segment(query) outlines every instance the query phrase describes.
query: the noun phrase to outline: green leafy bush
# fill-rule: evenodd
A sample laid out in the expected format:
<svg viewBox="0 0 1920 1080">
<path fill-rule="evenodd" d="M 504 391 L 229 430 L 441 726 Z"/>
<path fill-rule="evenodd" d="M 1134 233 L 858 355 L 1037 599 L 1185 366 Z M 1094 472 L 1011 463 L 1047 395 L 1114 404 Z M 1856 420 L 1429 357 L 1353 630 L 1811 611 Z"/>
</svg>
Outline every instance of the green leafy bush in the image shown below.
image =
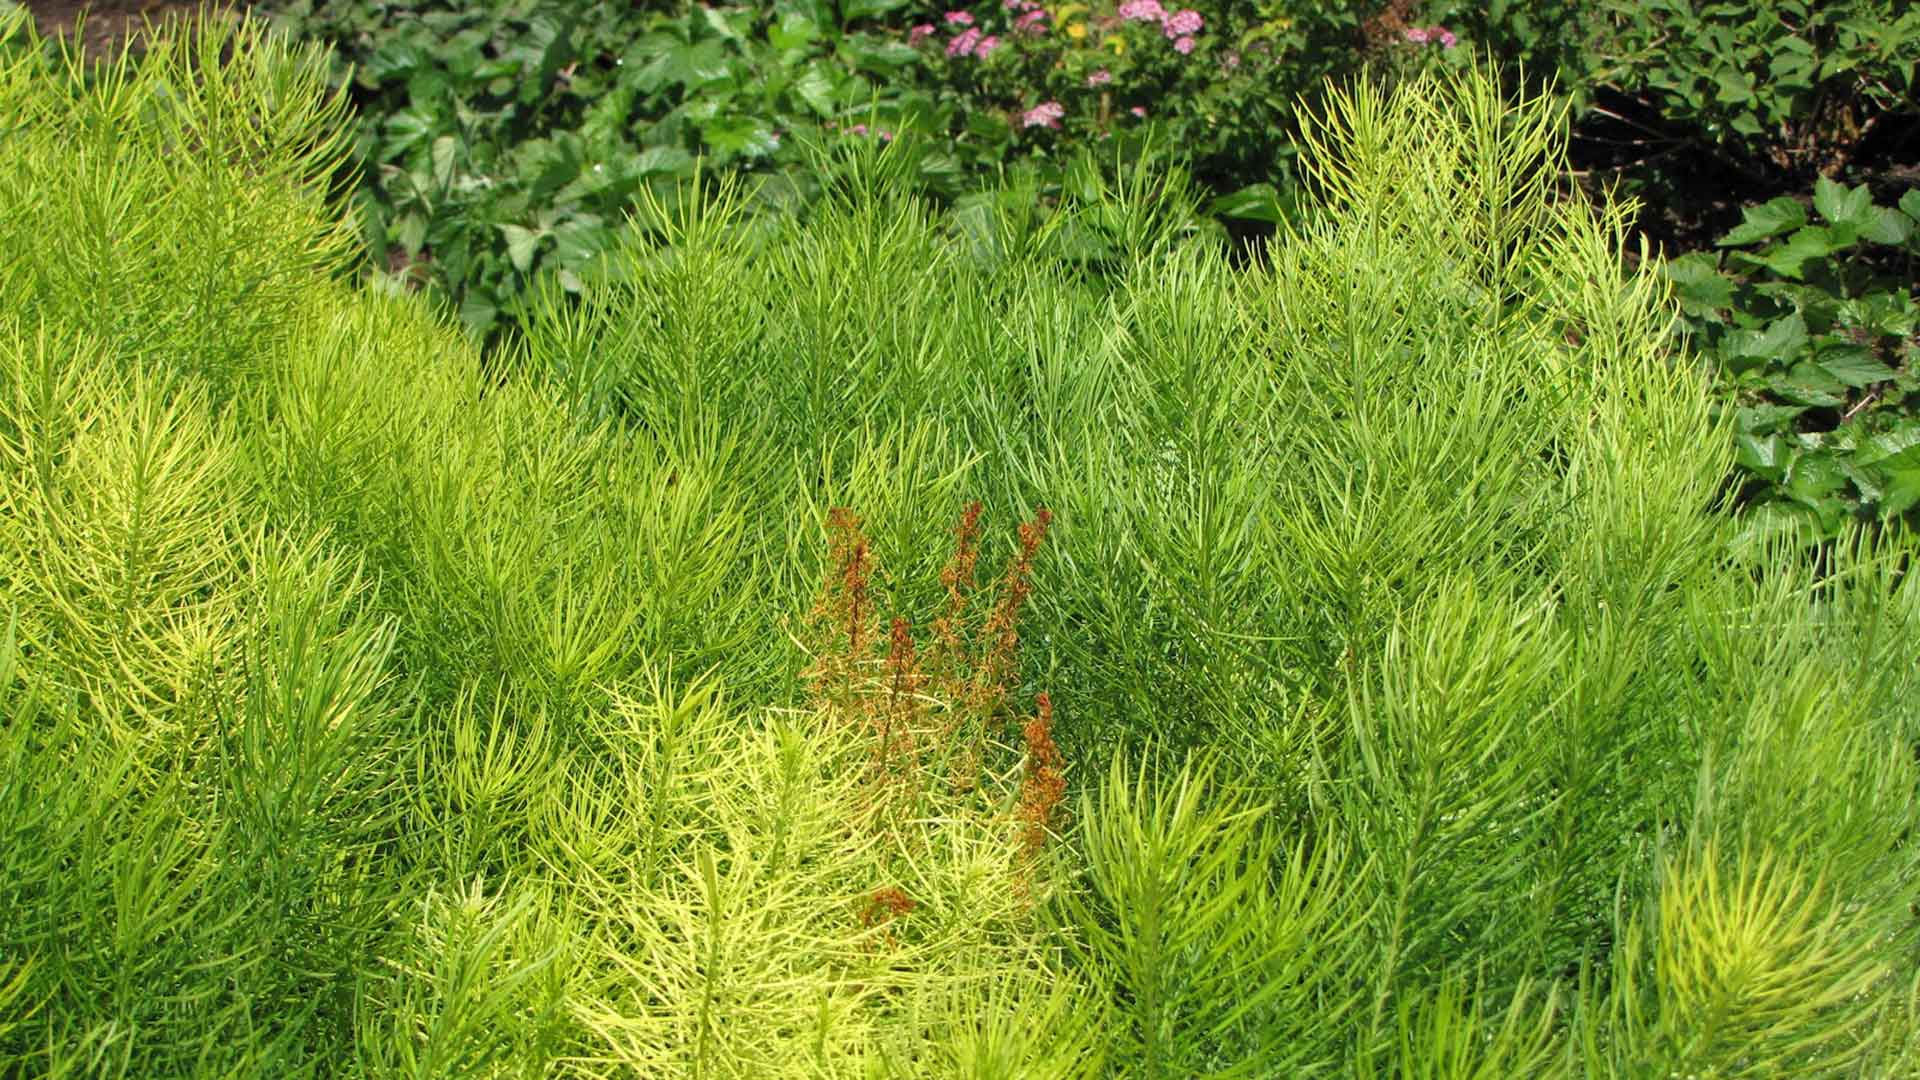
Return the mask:
<svg viewBox="0 0 1920 1080">
<path fill-rule="evenodd" d="M 1291 208 L 1296 186 L 1297 112 L 1303 100 L 1315 99 L 1326 81 L 1361 71 L 1372 52 L 1464 56 L 1451 50 L 1412 49 L 1399 34 L 1382 30 L 1357 7 L 1274 2 L 1186 5 L 1143 0 L 1045 5 L 1018 1 L 922 9 L 910 34 L 925 58 L 925 79 L 935 105 L 932 131 L 947 138 L 963 172 L 976 176 L 1015 162 L 1045 163 L 1071 157 L 1073 150 L 1150 127 L 1163 147 L 1178 147 L 1172 157 L 1216 197 L 1213 213 L 1276 224 Z"/>
<path fill-rule="evenodd" d="M 1416 47 L 1355 9 L 1279 3 L 1202 5 L 1202 11 L 1116 3 L 916 8 L 891 0 L 836 7 L 821 0 L 786 0 L 766 6 L 683 5 L 651 11 L 601 0 L 587 5 L 538 0 L 452 6 L 441 0 L 340 4 L 287 0 L 276 7 L 279 24 L 298 36 L 332 43 L 354 70 L 350 92 L 365 121 L 358 147 L 365 221 L 376 259 L 396 283 L 429 283 L 456 306 L 469 329 L 492 336 L 542 273 L 577 295 L 617 236 L 637 196 L 692 179 L 696 168 L 761 176 L 747 195 L 758 211 L 793 210 L 818 197 L 820 171 L 835 149 L 902 138 L 912 141 L 911 184 L 922 193 L 966 206 L 999 196 L 984 193 L 1007 168 L 1031 174 L 1035 197 L 1056 197 L 1085 151 L 1132 160 L 1145 153 L 1200 180 L 1216 215 L 1269 227 L 1290 212 L 1295 198 L 1295 110 L 1327 77 L 1349 74 L 1375 59 L 1461 62 L 1467 49 Z"/>
<path fill-rule="evenodd" d="M 542 296 L 514 361 L 483 370 L 474 346 L 423 304 L 339 281 L 341 213 L 323 197 L 340 123 L 320 59 L 246 28 L 208 28 L 90 80 L 27 49 L 0 63 L 0 515 L 0 1070 L 32 1074 L 481 1076 L 1900 1075 L 1916 1071 L 1916 644 L 1920 603 L 1910 535 L 1844 532 L 1818 575 L 1777 542 L 1729 555 L 1736 529 L 1712 510 L 1731 453 L 1703 372 L 1670 363 L 1665 281 L 1619 264 L 1623 217 L 1554 199 L 1563 118 L 1539 104 L 1511 107 L 1481 73 L 1339 95 L 1309 128 L 1305 164 L 1326 204 L 1283 232 L 1266 264 L 1242 268 L 1124 175 L 1044 215 L 996 202 L 962 232 L 913 194 L 892 150 L 852 162 L 802 221 L 737 231 L 737 200 L 657 197 L 601 283 Z M 1098 275 L 1073 259 L 1081 228 L 1120 238 Z M 1046 505 L 1014 538 L 992 526 Z"/>
<path fill-rule="evenodd" d="M 1769 170 L 1803 184 L 1817 172 L 1830 175 L 1847 164 L 1877 127 L 1912 121 L 1920 63 L 1920 12 L 1897 0 L 1773 0 L 1760 4 L 1685 0 L 1619 1 L 1602 5 L 1612 29 L 1602 40 L 1605 57 L 1589 77 L 1594 81 L 1649 100 L 1663 118 L 1687 132 L 1687 152 L 1712 154 L 1741 171 Z"/>
<path fill-rule="evenodd" d="M 666 11 L 618 3 L 499 0 L 479 5 L 430 0 L 340 4 L 292 0 L 277 6 L 277 22 L 296 36 L 331 43 L 352 71 L 349 93 L 364 118 L 356 163 L 365 174 L 361 205 L 375 258 L 397 282 L 429 282 L 456 306 L 470 331 L 491 336 L 537 276 L 551 273 L 566 290 L 577 293 L 620 230 L 638 191 L 669 189 L 694 177 L 698 159 L 708 171 L 759 173 L 780 178 L 755 194 L 768 210 L 793 207 L 818 191 L 810 145 L 874 109 L 897 111 L 903 90 L 896 81 L 916 55 L 873 22 L 894 4 L 849 4 L 843 13 L 819 0 L 790 0 L 765 8 L 674 4 Z"/>
<path fill-rule="evenodd" d="M 1725 254 L 1693 253 L 1671 263 L 1668 270 L 1682 302 L 1684 342 L 1716 367 L 1727 382 L 1744 495 L 1754 503 L 1753 530 L 1796 528 L 1812 538 L 1832 539 L 1850 519 L 1909 520 L 1920 496 L 1920 298 L 1915 295 L 1916 256 L 1920 256 L 1920 192 L 1908 192 L 1897 208 L 1875 205 L 1868 189 L 1820 180 L 1809 206 L 1786 196 L 1745 211 L 1745 223 L 1719 239 Z"/>
</svg>

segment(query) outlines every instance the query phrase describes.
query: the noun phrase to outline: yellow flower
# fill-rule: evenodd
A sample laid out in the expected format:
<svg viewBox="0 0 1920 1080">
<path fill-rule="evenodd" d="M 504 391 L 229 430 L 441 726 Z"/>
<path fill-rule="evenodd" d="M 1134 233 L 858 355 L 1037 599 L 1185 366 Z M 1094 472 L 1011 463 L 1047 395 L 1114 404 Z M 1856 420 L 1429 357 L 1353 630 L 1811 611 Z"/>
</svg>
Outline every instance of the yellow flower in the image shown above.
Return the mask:
<svg viewBox="0 0 1920 1080">
<path fill-rule="evenodd" d="M 1085 24 L 1076 22 L 1069 24 L 1066 28 L 1066 33 L 1072 39 L 1078 41 L 1085 38 L 1087 32 Z"/>
<path fill-rule="evenodd" d="M 1118 35 L 1109 35 L 1102 43 L 1102 47 L 1111 49 L 1116 56 L 1124 55 L 1126 47 L 1125 39 Z"/>
</svg>

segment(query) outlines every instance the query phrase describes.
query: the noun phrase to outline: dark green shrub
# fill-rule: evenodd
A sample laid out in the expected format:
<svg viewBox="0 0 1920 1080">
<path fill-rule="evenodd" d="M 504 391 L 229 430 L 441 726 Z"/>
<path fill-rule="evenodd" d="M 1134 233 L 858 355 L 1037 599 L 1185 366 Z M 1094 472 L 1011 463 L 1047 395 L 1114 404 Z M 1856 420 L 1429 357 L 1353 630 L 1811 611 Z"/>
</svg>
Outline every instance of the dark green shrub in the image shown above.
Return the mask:
<svg viewBox="0 0 1920 1080">
<path fill-rule="evenodd" d="M 1380 59 L 1399 67 L 1466 58 L 1468 50 L 1406 42 L 1397 16 L 1372 17 L 1362 8 L 1280 2 L 1202 3 L 1194 10 L 1140 3 L 907 5 L 904 0 L 785 0 L 765 6 L 683 3 L 638 9 L 611 1 L 497 0 L 470 6 L 439 0 L 283 0 L 274 6 L 282 29 L 334 45 L 362 119 L 357 158 L 362 213 L 374 260 L 393 284 L 429 284 L 452 303 L 472 332 L 492 336 L 535 277 L 551 273 L 566 292 L 579 293 L 643 188 L 659 192 L 705 171 L 760 175 L 748 198 L 760 211 L 801 208 L 819 193 L 821 166 L 836 152 L 911 137 L 913 187 L 944 202 L 965 202 L 1011 169 L 1028 175 L 1034 198 L 1051 200 L 1071 180 L 1069 164 L 1088 149 L 1129 161 L 1150 154 L 1191 174 L 1213 198 L 1210 211 L 1258 230 L 1280 220 L 1293 204 L 1295 110 L 1325 82 Z"/>
<path fill-rule="evenodd" d="M 1071 154 L 1069 150 L 1150 126 L 1203 186 L 1217 195 L 1213 211 L 1227 217 L 1276 222 L 1291 204 L 1296 179 L 1296 111 L 1304 100 L 1317 99 L 1326 80 L 1352 74 L 1370 59 L 1417 50 L 1363 7 L 1262 0 L 1247 2 L 1116 0 L 1044 5 L 1025 0 L 917 7 L 923 21 L 908 33 L 923 53 L 937 133 L 948 137 L 963 170 L 976 174 L 1017 161 L 1047 162 Z"/>
<path fill-rule="evenodd" d="M 1829 174 L 1850 162 L 1877 127 L 1915 118 L 1915 79 L 1920 70 L 1920 10 L 1904 0 L 1768 0 L 1764 3 L 1693 0 L 1608 0 L 1600 6 L 1607 26 L 1595 43 L 1603 56 L 1586 77 L 1651 104 L 1664 119 L 1684 132 L 1685 152 L 1710 154 L 1761 183 L 1778 176 L 1806 184 L 1816 172 Z"/>
<path fill-rule="evenodd" d="M 879 0 L 842 5 L 790 0 L 766 7 L 681 4 L 640 8 L 607 0 L 494 0 L 476 5 L 434 0 L 381 0 L 341 4 L 288 0 L 277 8 L 282 29 L 331 43 L 352 70 L 351 95 L 363 118 L 358 145 L 362 209 L 374 258 L 396 282 L 430 282 L 454 304 L 470 331 L 490 335 L 533 278 L 547 272 L 576 293 L 622 225 L 641 188 L 667 190 L 693 177 L 700 158 L 707 169 L 780 175 L 755 196 L 772 209 L 803 201 L 817 185 L 808 144 L 873 109 L 898 112 L 896 78 L 917 56 L 874 20 L 895 5 Z"/>
<path fill-rule="evenodd" d="M 1682 301 L 1684 340 L 1718 369 L 1730 390 L 1742 491 L 1755 506 L 1753 529 L 1804 528 L 1816 539 L 1835 536 L 1848 518 L 1911 519 L 1920 497 L 1920 342 L 1920 307 L 1915 294 L 1916 223 L 1920 223 L 1920 190 L 1906 193 L 1898 209 L 1875 205 L 1868 190 L 1822 179 L 1815 188 L 1811 216 L 1802 201 L 1783 197 L 1745 211 L 1745 223 L 1719 239 L 1724 254 L 1692 253 L 1667 268 Z"/>
</svg>

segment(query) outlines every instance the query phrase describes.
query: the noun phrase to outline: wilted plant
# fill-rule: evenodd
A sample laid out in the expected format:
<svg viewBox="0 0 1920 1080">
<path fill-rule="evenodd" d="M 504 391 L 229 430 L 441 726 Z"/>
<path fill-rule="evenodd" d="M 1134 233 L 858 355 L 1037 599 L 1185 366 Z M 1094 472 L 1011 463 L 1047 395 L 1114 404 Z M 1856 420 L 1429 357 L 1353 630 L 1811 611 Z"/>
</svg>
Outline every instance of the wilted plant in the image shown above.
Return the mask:
<svg viewBox="0 0 1920 1080">
<path fill-rule="evenodd" d="M 877 802 L 902 795 L 910 806 L 925 794 L 932 764 L 946 765 L 946 790 L 964 793 L 979 786 L 988 742 L 997 728 L 1013 719 L 1006 711 L 1019 679 L 1019 619 L 1031 592 L 1034 562 L 1053 518 L 1044 507 L 1019 528 L 1017 546 L 983 610 L 974 594 L 982 506 L 976 501 L 967 505 L 954 529 L 954 551 L 940 574 L 945 598 L 926 649 L 917 648 L 908 618 L 891 618 L 882 655 L 873 585 L 875 561 L 859 517 L 846 507 L 834 507 L 827 516 L 828 567 L 820 594 L 808 616 L 811 662 L 803 674 L 812 688 L 815 704 L 836 722 L 864 727 L 872 740 L 870 773 Z M 1044 692 L 1036 700 L 1037 714 L 1023 723 L 1025 763 L 1017 814 L 1022 823 L 1019 845 L 1031 857 L 1041 848 L 1064 792 L 1063 760 L 1052 736 L 1053 705 Z"/>
</svg>

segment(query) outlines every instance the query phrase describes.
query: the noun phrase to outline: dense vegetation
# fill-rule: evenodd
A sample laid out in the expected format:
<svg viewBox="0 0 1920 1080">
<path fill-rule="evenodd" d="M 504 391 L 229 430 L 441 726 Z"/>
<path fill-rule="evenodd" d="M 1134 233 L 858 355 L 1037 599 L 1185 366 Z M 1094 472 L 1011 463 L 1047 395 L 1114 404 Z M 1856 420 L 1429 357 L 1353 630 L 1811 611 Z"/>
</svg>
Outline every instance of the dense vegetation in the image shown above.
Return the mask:
<svg viewBox="0 0 1920 1080">
<path fill-rule="evenodd" d="M 594 281 L 642 191 L 664 198 L 698 171 L 752 178 L 741 190 L 752 216 L 802 214 L 821 194 L 833 154 L 865 141 L 897 143 L 903 184 L 967 221 L 1086 195 L 1085 159 L 1142 161 L 1199 185 L 1192 226 L 1227 232 L 1254 254 L 1278 223 L 1314 206 L 1298 163 L 1304 120 L 1331 86 L 1360 75 L 1388 82 L 1492 59 L 1509 89 L 1563 100 L 1573 161 L 1561 180 L 1598 200 L 1627 194 L 1643 200 L 1629 227 L 1669 255 L 1705 252 L 1750 209 L 1772 216 L 1786 200 L 1807 209 L 1817 181 L 1867 189 L 1890 208 L 1920 180 L 1920 10 L 1901 0 L 1415 2 L 1328 4 L 1280 0 L 1055 3 L 780 0 L 772 4 L 397 0 L 276 0 L 264 6 L 285 30 L 335 49 L 335 75 L 363 117 L 350 171 L 376 266 L 390 284 L 444 296 L 470 330 L 492 343 L 516 334 L 521 301 L 544 278 L 575 294 Z M 1887 220 L 1820 241 L 1831 275 L 1785 274 L 1796 290 L 1746 290 L 1696 301 L 1694 330 L 1675 339 L 1718 375 L 1719 394 L 1742 439 L 1730 482 L 1753 531 L 1829 542 L 1847 519 L 1920 522 L 1907 495 L 1920 468 L 1920 413 L 1912 396 L 1916 278 L 1906 226 Z M 1798 317 L 1812 335 L 1778 338 L 1761 363 L 1715 326 L 1746 332 Z"/>
<path fill-rule="evenodd" d="M 702 1076 L 1893 1075 L 1920 1068 L 1915 852 L 1920 610 L 1909 535 L 1840 523 L 1819 567 L 1722 513 L 1735 419 L 1717 415 L 1707 372 L 1672 359 L 1667 281 L 1653 263 L 1624 268 L 1625 211 L 1556 198 L 1566 117 L 1543 100 L 1514 105 L 1482 71 L 1335 92 L 1305 126 L 1302 166 L 1316 202 L 1242 265 L 1149 160 L 1089 166 L 1046 214 L 1019 193 L 952 216 L 916 193 L 914 155 L 869 140 L 831 161 L 806 217 L 755 219 L 737 184 L 645 196 L 600 279 L 535 292 L 518 343 L 486 359 L 442 312 L 344 278 L 358 235 L 328 188 L 352 137 L 323 53 L 213 22 L 89 74 L 36 46 L 17 12 L 0 26 L 0 784 L 0 1069 L 35 1075 Z"/>
</svg>

